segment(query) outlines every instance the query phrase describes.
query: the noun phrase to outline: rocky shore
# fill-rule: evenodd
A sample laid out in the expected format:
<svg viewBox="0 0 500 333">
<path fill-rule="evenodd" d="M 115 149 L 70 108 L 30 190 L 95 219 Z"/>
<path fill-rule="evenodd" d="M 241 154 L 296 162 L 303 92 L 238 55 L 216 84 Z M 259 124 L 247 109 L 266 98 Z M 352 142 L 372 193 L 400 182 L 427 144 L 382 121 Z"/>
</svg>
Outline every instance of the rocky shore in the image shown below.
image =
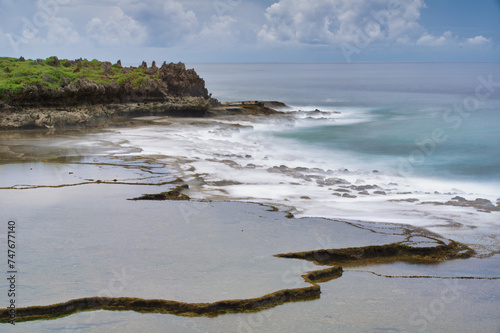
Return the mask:
<svg viewBox="0 0 500 333">
<path fill-rule="evenodd" d="M 162 67 L 157 67 L 155 61 L 149 67 L 144 61 L 140 67 L 122 67 L 120 60 L 114 66 L 109 62 L 90 61 L 79 59 L 74 61 L 60 60 L 55 56 L 44 60 L 32 60 L 5 58 L 0 58 L 0 129 L 33 128 L 45 128 L 98 125 L 118 118 L 155 115 L 200 117 L 205 116 L 210 108 L 221 104 L 212 98 L 205 87 L 205 81 L 192 69 L 187 69 L 183 63 L 163 63 Z"/>
<path fill-rule="evenodd" d="M 205 86 L 205 81 L 192 69 L 187 69 L 183 63 L 165 63 L 159 68 L 154 60 L 150 66 L 144 61 L 140 67 L 123 67 L 120 60 L 115 64 L 95 60 L 89 61 L 85 59 L 69 60 L 60 60 L 56 57 L 33 60 L 0 57 L 0 129 L 24 129 L 102 126 L 131 117 L 152 116 L 194 117 L 269 114 L 280 113 L 276 109 L 287 107 L 283 103 L 277 102 L 247 101 L 222 104 L 211 96 Z"/>
</svg>

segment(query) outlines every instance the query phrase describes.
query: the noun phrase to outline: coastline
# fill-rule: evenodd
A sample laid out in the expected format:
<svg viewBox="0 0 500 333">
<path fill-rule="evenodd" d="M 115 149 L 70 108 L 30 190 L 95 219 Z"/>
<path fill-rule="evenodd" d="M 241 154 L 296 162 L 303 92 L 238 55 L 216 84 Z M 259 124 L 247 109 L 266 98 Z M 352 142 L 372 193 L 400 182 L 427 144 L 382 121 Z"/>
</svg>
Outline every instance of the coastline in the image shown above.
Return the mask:
<svg viewBox="0 0 500 333">
<path fill-rule="evenodd" d="M 160 102 L 134 103 L 104 104 L 60 107 L 34 107 L 18 108 L 4 107 L 4 111 L 0 113 L 0 130 L 27 129 L 45 128 L 49 129 L 96 128 L 116 125 L 132 118 L 152 116 L 160 116 L 190 118 L 196 118 L 228 116 L 271 115 L 280 113 L 276 108 L 287 107 L 284 103 L 273 101 L 252 101 L 220 103 L 214 103 L 213 100 L 200 97 L 186 97 L 169 98 L 168 101 Z"/>
<path fill-rule="evenodd" d="M 90 332 L 111 328 L 132 332 L 131 321 L 156 332 L 168 325 L 179 331 L 253 331 L 286 332 L 299 328 L 303 331 L 370 331 L 376 328 L 399 331 L 454 330 L 495 330 L 500 319 L 494 309 L 500 302 L 496 281 L 500 278 L 496 240 L 477 237 L 490 231 L 473 223 L 495 217 L 497 206 L 470 196 L 475 193 L 425 191 L 395 175 L 382 171 L 332 170 L 304 160 L 289 159 L 298 150 L 282 151 L 269 143 L 277 139 L 261 129 L 293 127 L 298 110 L 268 110 L 287 107 L 279 102 L 246 101 L 227 104 L 204 111 L 203 117 L 188 118 L 165 116 L 162 103 L 147 103 L 139 108 L 157 106 L 159 110 L 125 113 L 116 118 L 108 115 L 76 126 L 55 126 L 42 120 L 40 129 L 0 131 L 1 184 L 0 195 L 7 208 L 1 219 L 18 221 L 24 235 L 19 244 L 31 244 L 24 251 L 26 273 L 20 307 L 19 325 L 34 330 L 80 327 Z M 172 316 L 159 309 L 169 300 L 185 310 L 200 302 L 215 310 L 220 305 L 251 303 L 257 307 L 214 318 Z M 77 311 L 66 317 L 67 313 L 53 314 L 58 320 L 22 322 L 22 312 L 31 306 L 49 306 L 36 315 L 43 317 L 54 310 L 50 303 L 59 307 L 76 306 Z M 312 288 L 314 301 L 285 303 L 278 291 L 293 294 L 295 289 Z M 427 216 L 431 228 L 448 232 L 445 237 L 411 224 Z M 308 117 L 323 117 L 328 114 L 317 110 L 303 113 Z M 474 229 L 473 238 L 462 240 L 461 230 Z M 277 296 L 279 306 L 267 308 L 268 298 Z M 467 224 L 460 220 L 464 216 L 474 221 Z M 490 295 L 486 300 L 476 295 Z"/>
</svg>

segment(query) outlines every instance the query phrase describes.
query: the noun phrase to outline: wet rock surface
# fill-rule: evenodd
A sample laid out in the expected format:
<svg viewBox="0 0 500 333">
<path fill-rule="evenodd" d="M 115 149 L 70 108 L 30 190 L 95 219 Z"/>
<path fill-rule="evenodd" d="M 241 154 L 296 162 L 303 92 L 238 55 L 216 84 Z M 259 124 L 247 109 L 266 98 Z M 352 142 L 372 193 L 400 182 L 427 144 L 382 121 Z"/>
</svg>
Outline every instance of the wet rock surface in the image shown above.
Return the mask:
<svg viewBox="0 0 500 333">
<path fill-rule="evenodd" d="M 463 259 L 470 258 L 476 252 L 465 245 L 452 241 L 448 243 L 438 240 L 435 246 L 427 246 L 423 247 L 410 245 L 405 242 L 383 245 L 337 249 L 330 249 L 280 254 L 276 255 L 277 257 L 284 258 L 302 259 L 310 261 L 320 265 L 339 265 L 339 264 L 352 266 L 363 265 L 370 263 L 394 262 L 399 261 L 413 263 L 434 263 L 454 259 Z"/>
<path fill-rule="evenodd" d="M 190 200 L 190 197 L 185 194 L 182 193 L 182 191 L 188 189 L 188 185 L 184 184 L 185 185 L 180 185 L 175 188 L 172 190 L 165 192 L 164 192 L 157 194 L 146 194 L 142 196 L 131 199 L 128 200 L 131 200 L 137 201 L 140 200 L 152 200 L 156 201 L 173 200 Z"/>
<path fill-rule="evenodd" d="M 276 109 L 283 108 L 287 108 L 286 104 L 280 102 L 274 101 L 242 101 L 240 102 L 233 102 L 227 103 L 217 106 L 212 107 L 208 113 L 209 116 L 226 116 L 243 115 L 247 116 L 252 115 L 272 115 L 281 114 L 281 112 Z"/>
<path fill-rule="evenodd" d="M 297 302 L 318 299 L 320 296 L 320 286 L 314 285 L 309 287 L 281 290 L 258 298 L 239 300 L 227 300 L 210 303 L 189 303 L 158 299 L 151 300 L 123 297 L 119 298 L 99 297 L 94 297 L 70 300 L 68 302 L 45 306 L 36 306 L 24 308 L 18 308 L 16 311 L 16 321 L 21 322 L 41 320 L 55 319 L 84 311 L 95 311 L 99 310 L 118 311 L 134 311 L 142 313 L 158 313 L 169 314 L 192 317 L 214 317 L 225 314 L 232 313 L 255 312 L 266 310 L 288 302 Z M 8 323 L 10 318 L 9 310 L 3 310 L 0 314 L 0 323 Z"/>
<path fill-rule="evenodd" d="M 466 207 L 470 207 L 474 208 L 478 211 L 483 212 L 490 213 L 494 211 L 500 211 L 500 203 L 498 199 L 497 202 L 496 207 L 489 199 L 477 198 L 474 200 L 468 200 L 463 197 L 459 196 L 455 196 L 450 200 L 446 202 L 423 202 L 420 204 L 444 205 L 449 206 Z"/>
</svg>

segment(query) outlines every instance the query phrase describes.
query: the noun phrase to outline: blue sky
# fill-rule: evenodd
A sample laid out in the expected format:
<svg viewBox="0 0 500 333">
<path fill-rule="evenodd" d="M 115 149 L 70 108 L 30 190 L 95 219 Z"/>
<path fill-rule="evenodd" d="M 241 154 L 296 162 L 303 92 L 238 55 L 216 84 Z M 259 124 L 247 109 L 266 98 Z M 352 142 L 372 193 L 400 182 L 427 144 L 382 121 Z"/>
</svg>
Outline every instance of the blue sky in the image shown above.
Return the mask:
<svg viewBox="0 0 500 333">
<path fill-rule="evenodd" d="M 131 0 L 0 0 L 0 56 L 43 58 L 54 55 L 64 58 L 85 58 L 136 63 L 144 60 L 198 62 L 317 62 L 398 61 L 500 61 L 500 0 L 370 0 L 151 0 L 147 1 Z"/>
</svg>

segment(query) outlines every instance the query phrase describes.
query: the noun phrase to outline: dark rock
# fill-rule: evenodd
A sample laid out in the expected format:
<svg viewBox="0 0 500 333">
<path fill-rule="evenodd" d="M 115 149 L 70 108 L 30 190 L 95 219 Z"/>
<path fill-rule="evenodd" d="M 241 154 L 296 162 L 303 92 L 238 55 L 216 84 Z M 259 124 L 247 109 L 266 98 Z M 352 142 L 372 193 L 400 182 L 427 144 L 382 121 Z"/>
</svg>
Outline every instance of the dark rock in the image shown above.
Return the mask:
<svg viewBox="0 0 500 333">
<path fill-rule="evenodd" d="M 19 59 L 19 62 L 25 62 L 26 61 L 24 57 L 22 55 Z"/>
<path fill-rule="evenodd" d="M 416 198 L 409 198 L 407 199 L 397 199 L 387 200 L 390 202 L 411 202 L 409 203 L 417 202 L 420 200 Z"/>
<path fill-rule="evenodd" d="M 103 75 L 113 76 L 117 74 L 112 70 L 112 66 L 111 62 L 104 62 L 102 63 Z"/>
<path fill-rule="evenodd" d="M 71 79 L 69 77 L 65 77 L 60 80 L 60 86 L 63 88 L 67 86 L 71 83 Z"/>
<path fill-rule="evenodd" d="M 343 184 L 351 184 L 351 183 L 344 179 L 338 178 L 328 178 L 324 180 L 316 180 L 317 184 L 322 185 L 329 186 Z"/>
<path fill-rule="evenodd" d="M 350 188 L 357 191 L 363 191 L 375 189 L 379 188 L 379 186 L 375 185 L 361 185 L 357 186 L 355 185 L 351 185 Z"/>
<path fill-rule="evenodd" d="M 455 196 L 449 201 L 444 203 L 434 202 L 425 202 L 421 204 L 425 204 L 444 205 L 450 206 L 465 207 L 470 207 L 474 208 L 478 211 L 483 212 L 490 213 L 493 211 L 500 211 L 500 205 L 495 206 L 490 200 L 481 198 L 476 198 L 474 201 L 465 199 L 465 198 L 459 196 Z"/>
<path fill-rule="evenodd" d="M 264 115 L 281 114 L 282 112 L 276 110 L 268 106 L 267 107 L 267 102 L 258 102 L 254 101 L 248 102 L 235 102 L 222 104 L 218 101 L 216 99 L 212 99 L 212 107 L 210 111 L 210 116 L 217 116 L 240 115 Z M 163 67 L 162 65 L 162 69 L 159 71 L 162 71 Z"/>
<path fill-rule="evenodd" d="M 312 283 L 316 283 L 325 282 L 341 277 L 343 272 L 343 268 L 340 266 L 334 266 L 322 270 L 312 271 L 302 276 L 305 280 L 307 282 Z"/>
<path fill-rule="evenodd" d="M 118 60 L 116 64 L 119 68 L 122 68 L 122 65 L 121 60 Z"/>
<path fill-rule="evenodd" d="M 146 194 L 140 197 L 129 199 L 134 201 L 141 200 L 154 200 L 158 201 L 171 200 L 190 200 L 190 197 L 186 195 L 181 193 L 181 191 L 188 188 L 188 185 L 182 185 L 178 186 L 174 189 L 170 191 L 157 194 Z"/>
</svg>

